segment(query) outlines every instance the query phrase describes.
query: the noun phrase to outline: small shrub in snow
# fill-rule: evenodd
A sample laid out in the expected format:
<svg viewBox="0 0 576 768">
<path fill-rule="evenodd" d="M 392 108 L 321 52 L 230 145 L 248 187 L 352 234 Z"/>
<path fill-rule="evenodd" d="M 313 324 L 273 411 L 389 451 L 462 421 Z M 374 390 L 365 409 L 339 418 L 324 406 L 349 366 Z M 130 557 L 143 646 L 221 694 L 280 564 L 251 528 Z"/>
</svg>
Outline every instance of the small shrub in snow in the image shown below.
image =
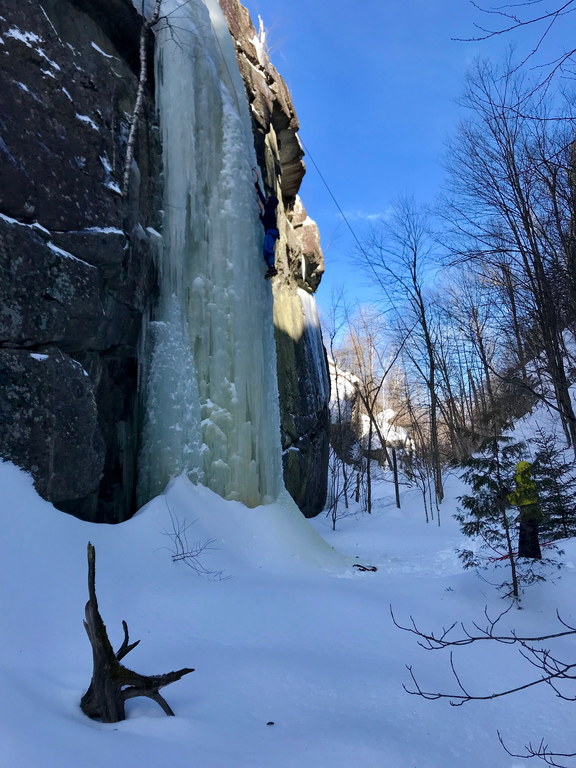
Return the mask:
<svg viewBox="0 0 576 768">
<path fill-rule="evenodd" d="M 544 579 L 544 569 L 552 560 L 536 560 L 518 556 L 518 527 L 521 522 L 518 510 L 511 504 L 510 497 L 515 485 L 515 474 L 518 461 L 525 457 L 527 449 L 525 443 L 514 443 L 510 438 L 501 435 L 486 441 L 478 453 L 462 464 L 464 471 L 462 477 L 470 485 L 471 493 L 458 498 L 462 507 L 455 516 L 463 533 L 474 540 L 474 547 L 458 550 L 458 554 L 465 568 L 481 569 L 507 567 L 510 575 L 500 586 L 507 588 L 514 597 L 519 597 L 519 584 L 528 584 Z"/>
<path fill-rule="evenodd" d="M 171 530 L 162 532 L 172 541 L 169 549 L 173 562 L 183 562 L 198 575 L 206 576 L 211 579 L 222 580 L 226 578 L 223 570 L 208 568 L 202 561 L 201 556 L 213 549 L 214 539 L 189 541 L 188 532 L 195 522 L 183 522 L 177 517 L 167 504 L 171 523 Z"/>
</svg>

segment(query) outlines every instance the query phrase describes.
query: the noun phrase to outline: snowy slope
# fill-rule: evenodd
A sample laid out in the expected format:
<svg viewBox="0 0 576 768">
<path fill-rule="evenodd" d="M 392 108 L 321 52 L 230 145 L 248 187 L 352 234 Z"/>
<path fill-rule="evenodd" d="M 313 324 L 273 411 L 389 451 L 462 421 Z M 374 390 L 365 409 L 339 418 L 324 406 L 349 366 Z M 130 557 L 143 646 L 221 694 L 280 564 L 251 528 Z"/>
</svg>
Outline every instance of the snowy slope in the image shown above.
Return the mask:
<svg viewBox="0 0 576 768">
<path fill-rule="evenodd" d="M 499 727 L 514 748 L 542 736 L 560 748 L 571 747 L 572 707 L 545 690 L 533 689 L 509 698 L 457 708 L 408 696 L 401 687 L 410 680 L 404 664 L 411 663 L 423 684 L 433 689 L 454 690 L 446 658 L 420 650 L 412 637 L 393 627 L 388 606 L 392 604 L 399 620 L 413 615 L 425 629 L 480 618 L 485 604 L 494 612 L 505 606 L 495 589 L 471 573 L 463 573 L 453 551 L 460 538 L 445 503 L 442 526 L 426 525 L 417 495 L 406 491 L 400 512 L 384 499 L 372 516 L 344 518 L 334 534 L 323 517 L 314 525 L 346 559 L 320 541 L 308 523 L 275 506 L 249 510 L 180 479 L 130 521 L 118 526 L 97 526 L 68 517 L 37 497 L 28 475 L 8 464 L 0 464 L 3 530 L 0 546 L 2 629 L 0 637 L 0 767 L 6 768 L 99 768 L 104 765 L 132 768 L 162 765 L 178 768 L 341 768 L 352 764 L 372 768 L 491 768 L 524 764 L 505 755 L 496 738 Z M 121 643 L 121 618 L 127 619 L 132 640 L 142 639 L 125 664 L 144 673 L 164 672 L 187 665 L 197 671 L 164 691 L 177 716 L 170 719 L 149 699 L 128 701 L 128 720 L 114 725 L 99 724 L 84 717 L 78 704 L 91 676 L 91 651 L 81 622 L 87 596 L 85 551 L 89 539 L 97 550 L 97 586 L 100 608 L 114 645 Z M 506 619 L 521 632 L 550 626 L 556 607 L 567 620 L 573 620 L 576 548 L 570 543 L 561 579 L 528 589 L 521 609 Z M 482 693 L 524 680 L 532 672 L 511 648 L 462 648 L 456 659 L 471 687 Z M 209 580 L 170 560 L 169 511 L 181 521 L 197 519 L 189 538 L 216 539 L 202 562 L 224 572 L 224 580 Z M 379 566 L 377 573 L 358 573 L 349 564 L 354 560 Z M 454 478 L 447 484 L 453 498 L 460 490 Z"/>
</svg>

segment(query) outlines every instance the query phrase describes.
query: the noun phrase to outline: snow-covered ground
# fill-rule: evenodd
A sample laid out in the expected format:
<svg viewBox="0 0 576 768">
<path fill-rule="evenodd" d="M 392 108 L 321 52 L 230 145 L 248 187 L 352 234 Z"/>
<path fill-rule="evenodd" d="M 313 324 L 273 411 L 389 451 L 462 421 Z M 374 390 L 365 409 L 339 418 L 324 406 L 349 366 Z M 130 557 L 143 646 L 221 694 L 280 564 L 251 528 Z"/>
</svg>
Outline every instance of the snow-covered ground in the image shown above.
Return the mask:
<svg viewBox="0 0 576 768">
<path fill-rule="evenodd" d="M 456 691 L 445 652 L 425 652 L 411 635 L 393 626 L 389 605 L 402 623 L 412 616 L 423 629 L 439 629 L 456 621 L 481 620 L 485 605 L 494 615 L 507 605 L 494 586 L 463 570 L 453 550 L 462 540 L 452 516 L 461 488 L 456 478 L 449 478 L 441 525 L 426 524 L 418 492 L 404 491 L 402 510 L 394 509 L 390 486 L 383 488 L 374 514 L 341 518 L 335 533 L 324 516 L 310 524 L 281 504 L 248 509 L 180 479 L 129 521 L 119 526 L 96 526 L 65 515 L 38 497 L 28 476 L 8 463 L 0 464 L 2 535 L 0 539 L 0 768 L 149 768 L 350 768 L 506 768 L 528 764 L 505 754 L 495 733 L 500 730 L 512 749 L 543 738 L 561 751 L 574 751 L 573 707 L 543 685 L 507 698 L 452 707 L 445 701 L 429 702 L 403 692 L 402 684 L 411 682 L 405 664 L 411 665 L 426 690 Z M 134 670 L 152 675 L 191 665 L 196 671 L 163 691 L 176 716 L 168 717 L 148 698 L 128 701 L 128 720 L 108 726 L 84 717 L 78 705 L 91 677 L 91 651 L 82 623 L 87 591 L 86 542 L 97 547 L 96 584 L 100 610 L 115 647 L 122 641 L 121 619 L 127 619 L 131 639 L 143 641 L 123 662 Z M 527 588 L 521 607 L 508 613 L 504 623 L 521 633 L 556 630 L 555 609 L 568 621 L 575 621 L 576 545 L 567 543 L 564 569 L 545 583 Z M 539 674 L 512 647 L 483 643 L 456 650 L 455 662 L 470 690 L 482 694 L 523 683 Z M 197 576 L 185 563 L 172 563 L 172 519 L 178 525 L 196 521 L 188 533 L 189 541 L 215 539 L 202 558 L 203 566 L 224 572 L 219 580 Z M 560 647 L 560 656 L 575 659 L 574 642 L 570 637 Z M 358 572 L 353 562 L 377 566 L 377 572 Z"/>
</svg>

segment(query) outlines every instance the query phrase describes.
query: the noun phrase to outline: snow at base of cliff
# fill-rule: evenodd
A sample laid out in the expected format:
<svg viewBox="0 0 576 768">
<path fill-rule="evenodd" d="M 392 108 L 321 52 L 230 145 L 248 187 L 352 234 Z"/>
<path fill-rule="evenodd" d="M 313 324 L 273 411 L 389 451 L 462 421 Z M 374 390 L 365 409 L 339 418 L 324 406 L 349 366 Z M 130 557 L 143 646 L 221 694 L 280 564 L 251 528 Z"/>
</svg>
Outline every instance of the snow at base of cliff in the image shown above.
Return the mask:
<svg viewBox="0 0 576 768">
<path fill-rule="evenodd" d="M 461 487 L 455 478 L 448 479 L 442 525 L 426 524 L 417 492 L 404 491 L 401 511 L 392 506 L 390 485 L 383 485 L 373 515 L 343 517 L 333 533 L 324 515 L 309 524 L 287 502 L 249 510 L 179 478 L 128 522 L 115 526 L 88 524 L 62 513 L 36 495 L 29 476 L 7 463 L 0 465 L 3 531 L 0 541 L 2 628 L 0 635 L 0 765 L 11 768 L 95 768 L 102 766 L 196 768 L 461 768 L 513 768 L 524 764 L 503 752 L 495 732 L 500 729 L 512 749 L 543 737 L 560 750 L 573 750 L 572 707 L 543 686 L 503 699 L 452 708 L 444 701 L 430 702 L 405 694 L 401 684 L 410 682 L 405 666 L 410 663 L 422 684 L 432 690 L 454 690 L 447 657 L 419 649 L 414 638 L 394 627 L 388 610 L 391 603 L 399 620 L 407 623 L 411 614 L 425 630 L 482 619 L 485 605 L 492 614 L 507 606 L 494 587 L 462 569 L 453 549 L 462 541 L 450 515 Z M 115 648 L 122 640 L 121 619 L 127 620 L 131 639 L 143 641 L 123 662 L 134 670 L 152 675 L 191 665 L 196 671 L 163 691 L 177 716 L 169 718 L 150 699 L 129 700 L 127 721 L 108 725 L 88 720 L 78 705 L 90 679 L 93 659 L 82 623 L 86 592 L 86 542 L 96 546 L 96 586 L 102 615 Z M 506 623 L 522 633 L 555 629 L 554 610 L 573 623 L 576 547 L 567 542 L 564 568 L 546 583 L 528 588 L 519 609 L 507 614 Z M 455 661 L 470 689 L 484 693 L 520 683 L 535 674 L 512 647 L 486 645 L 458 649 Z M 201 557 L 204 567 L 219 572 L 220 578 L 201 578 L 183 563 L 172 563 L 173 530 L 196 520 L 187 533 L 189 542 L 213 540 Z M 574 658 L 571 638 L 558 648 L 562 657 Z M 353 562 L 377 566 L 377 572 L 358 572 Z"/>
</svg>

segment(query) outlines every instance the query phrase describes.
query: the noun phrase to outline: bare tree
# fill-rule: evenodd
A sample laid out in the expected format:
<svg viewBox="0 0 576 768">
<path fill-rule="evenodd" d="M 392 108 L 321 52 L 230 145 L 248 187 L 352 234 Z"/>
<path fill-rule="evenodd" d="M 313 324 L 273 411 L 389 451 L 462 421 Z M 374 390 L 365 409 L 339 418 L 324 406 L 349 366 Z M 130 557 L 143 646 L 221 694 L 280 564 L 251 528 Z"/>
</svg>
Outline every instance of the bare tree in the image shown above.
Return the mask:
<svg viewBox="0 0 576 768">
<path fill-rule="evenodd" d="M 429 431 L 435 494 L 438 501 L 442 501 L 443 495 L 442 469 L 439 444 L 439 404 L 437 380 L 437 360 L 435 352 L 435 333 L 429 284 L 433 271 L 436 266 L 434 249 L 426 217 L 419 211 L 411 200 L 402 200 L 396 204 L 392 215 L 359 258 L 362 264 L 382 292 L 382 297 L 402 338 L 406 356 L 425 385 L 429 400 Z"/>
<path fill-rule="evenodd" d="M 423 387 L 416 381 L 416 386 L 406 378 L 404 382 L 404 389 L 403 398 L 405 405 L 410 434 L 414 437 L 415 451 L 410 458 L 409 469 L 409 478 L 419 489 L 422 495 L 426 524 L 434 520 L 436 510 L 438 525 L 440 525 L 440 520 L 438 500 L 433 489 L 433 478 L 432 453 L 430 449 L 429 432 L 427 419 L 428 407 L 427 399 L 419 397 L 419 390 Z"/>
<path fill-rule="evenodd" d="M 139 45 L 139 73 L 136 97 L 134 107 L 130 119 L 130 127 L 127 144 L 123 175 L 122 194 L 126 197 L 129 187 L 131 166 L 134 156 L 138 124 L 140 119 L 144 100 L 144 94 L 147 81 L 148 64 L 147 49 L 150 32 L 160 19 L 162 0 L 156 0 L 153 12 L 150 18 L 146 18 L 144 11 L 144 0 L 142 4 L 142 18 Z"/>
<path fill-rule="evenodd" d="M 500 273 L 504 280 L 502 296 L 510 298 L 510 311 L 517 334 L 519 307 L 522 314 L 522 352 L 537 363 L 541 358 L 544 364 L 540 370 L 543 385 L 551 387 L 568 444 L 576 444 L 576 416 L 570 399 L 563 331 L 567 324 L 567 312 L 573 312 L 565 299 L 563 286 L 571 284 L 573 269 L 574 192 L 570 176 L 572 168 L 571 143 L 565 128 L 539 120 L 546 111 L 541 102 L 530 103 L 528 90 L 522 78 L 498 70 L 486 63 L 479 63 L 469 76 L 464 103 L 471 110 L 472 118 L 462 125 L 450 149 L 449 164 L 452 197 L 445 210 L 454 234 L 454 254 L 462 261 L 473 265 L 496 281 Z M 509 112 L 507 105 L 520 101 L 534 109 L 532 117 Z"/>
<path fill-rule="evenodd" d="M 337 520 L 340 515 L 341 502 L 348 510 L 353 470 L 351 464 L 351 403 L 343 391 L 351 385 L 340 366 L 339 342 L 346 327 L 348 312 L 344 294 L 340 291 L 332 293 L 329 311 L 322 321 L 323 335 L 328 343 L 331 390 L 330 416 L 331 426 L 329 466 L 328 511 L 331 518 L 333 530 L 335 530 Z"/>
<path fill-rule="evenodd" d="M 498 339 L 497 334 L 499 315 L 498 297 L 487 280 L 478 280 L 476 275 L 460 271 L 458 282 L 453 280 L 449 293 L 450 299 L 448 314 L 455 320 L 460 336 L 471 346 L 480 365 L 480 378 L 478 383 L 486 395 L 486 402 L 480 403 L 484 410 L 484 415 L 495 410 L 495 400 L 492 369 L 495 364 L 498 351 Z"/>
<path fill-rule="evenodd" d="M 532 636 L 521 636 L 513 630 L 507 633 L 499 633 L 498 624 L 515 604 L 511 603 L 509 607 L 492 620 L 485 608 L 485 624 L 474 623 L 471 631 L 461 622 L 455 622 L 440 632 L 427 632 L 420 629 L 411 616 L 409 625 L 398 623 L 391 606 L 390 611 L 395 626 L 416 636 L 418 644 L 427 651 L 450 649 L 450 669 L 456 687 L 453 693 L 426 690 L 420 684 L 411 666 L 407 666 L 413 686 L 403 686 L 406 692 L 428 700 L 447 699 L 452 706 L 461 706 L 472 701 L 487 701 L 506 696 L 538 686 L 549 686 L 557 697 L 571 702 L 576 701 L 574 686 L 576 679 L 576 663 L 561 659 L 557 653 L 550 650 L 550 643 L 565 637 L 576 635 L 576 627 L 567 623 L 557 614 L 560 628 L 558 632 Z M 538 671 L 537 675 L 526 682 L 516 686 L 485 694 L 472 692 L 464 680 L 464 675 L 457 669 L 452 649 L 482 642 L 489 642 L 514 646 L 525 660 Z M 497 733 L 501 743 L 510 755 L 523 758 L 537 757 L 549 765 L 564 768 L 565 764 L 559 759 L 576 757 L 576 753 L 563 753 L 551 750 L 543 739 L 537 744 L 529 743 L 522 754 L 513 753 L 506 745 L 502 735 Z"/>
<path fill-rule="evenodd" d="M 358 381 L 357 386 L 358 396 L 368 421 L 366 452 L 367 511 L 371 513 L 372 503 L 372 479 L 370 462 L 374 452 L 382 457 L 380 463 L 392 470 L 395 489 L 396 505 L 400 506 L 397 464 L 392 460 L 387 445 L 387 437 L 383 434 L 382 423 L 380 417 L 383 411 L 382 398 L 385 382 L 401 351 L 401 347 L 394 348 L 386 338 L 382 314 L 375 309 L 364 307 L 348 322 L 348 333 L 352 354 L 351 364 Z"/>
<path fill-rule="evenodd" d="M 528 50 L 510 71 L 515 71 L 528 63 L 532 64 L 544 45 L 561 26 L 565 26 L 569 17 L 576 11 L 576 0 L 565 0 L 552 6 L 546 5 L 543 0 L 521 0 L 490 7 L 472 0 L 471 4 L 481 12 L 485 18 L 490 20 L 490 24 L 475 23 L 478 34 L 464 41 L 483 41 L 499 36 L 513 34 L 521 30 L 530 29 L 533 33 Z M 570 72 L 576 49 L 569 44 L 567 48 L 559 49 L 552 59 L 547 59 L 541 67 L 542 76 L 534 88 L 539 90 L 547 87 L 558 73 Z M 513 109 L 519 109 L 516 105 Z"/>
</svg>

